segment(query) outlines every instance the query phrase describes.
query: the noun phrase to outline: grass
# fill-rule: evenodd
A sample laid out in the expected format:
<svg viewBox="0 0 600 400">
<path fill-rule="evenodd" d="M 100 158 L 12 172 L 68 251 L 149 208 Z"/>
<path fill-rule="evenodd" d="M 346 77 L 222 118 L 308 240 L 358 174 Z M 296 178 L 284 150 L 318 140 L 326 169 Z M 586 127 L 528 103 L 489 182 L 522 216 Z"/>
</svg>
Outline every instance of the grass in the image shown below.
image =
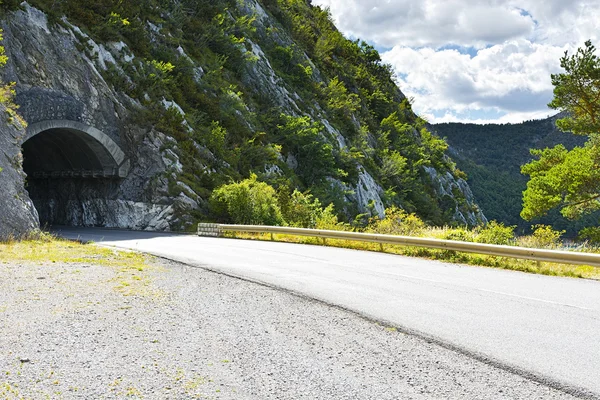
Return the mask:
<svg viewBox="0 0 600 400">
<path fill-rule="evenodd" d="M 22 262 L 43 263 L 47 262 L 56 263 L 91 263 L 104 266 L 117 267 L 127 265 L 129 269 L 142 271 L 148 267 L 147 261 L 148 257 L 138 253 L 119 251 L 90 244 L 85 244 L 56 238 L 44 235 L 37 239 L 28 239 L 21 241 L 9 241 L 0 243 L 0 262 Z"/>
<path fill-rule="evenodd" d="M 276 234 L 272 236 L 268 234 L 234 233 L 226 233 L 227 237 L 256 240 L 275 241 L 316 245 L 325 245 L 333 247 L 379 252 L 383 252 L 393 254 L 430 259 L 477 266 L 504 269 L 546 275 L 600 280 L 600 268 L 589 266 L 551 263 L 476 254 L 470 253 L 386 244 L 382 246 L 376 243 L 334 239 L 327 239 L 324 244 L 322 238 L 306 237 Z M 432 237 L 439 236 L 440 232 L 432 229 L 426 236 Z"/>
<path fill-rule="evenodd" d="M 0 242 L 0 263 L 43 264 L 83 264 L 96 265 L 110 268 L 116 273 L 111 281 L 115 286 L 115 290 L 126 296 L 135 295 L 158 298 L 162 295 L 157 290 L 152 288 L 150 276 L 146 272 L 160 268 L 149 264 L 153 257 L 139 253 L 127 251 L 121 251 L 99 246 L 92 244 L 85 244 L 53 237 L 49 234 L 39 233 L 21 241 L 11 240 Z"/>
</svg>

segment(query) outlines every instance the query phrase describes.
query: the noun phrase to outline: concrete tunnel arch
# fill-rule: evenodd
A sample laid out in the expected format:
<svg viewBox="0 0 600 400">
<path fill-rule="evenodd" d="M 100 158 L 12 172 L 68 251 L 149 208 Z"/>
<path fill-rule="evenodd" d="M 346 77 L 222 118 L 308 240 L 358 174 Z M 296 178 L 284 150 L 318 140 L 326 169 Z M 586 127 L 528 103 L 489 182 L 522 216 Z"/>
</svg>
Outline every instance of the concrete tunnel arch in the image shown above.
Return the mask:
<svg viewBox="0 0 600 400">
<path fill-rule="evenodd" d="M 71 120 L 47 120 L 28 125 L 23 143 L 23 150 L 30 155 L 24 159 L 24 168 L 43 177 L 77 176 L 84 177 L 125 178 L 130 168 L 130 162 L 119 145 L 106 134 L 95 127 Z"/>
</svg>

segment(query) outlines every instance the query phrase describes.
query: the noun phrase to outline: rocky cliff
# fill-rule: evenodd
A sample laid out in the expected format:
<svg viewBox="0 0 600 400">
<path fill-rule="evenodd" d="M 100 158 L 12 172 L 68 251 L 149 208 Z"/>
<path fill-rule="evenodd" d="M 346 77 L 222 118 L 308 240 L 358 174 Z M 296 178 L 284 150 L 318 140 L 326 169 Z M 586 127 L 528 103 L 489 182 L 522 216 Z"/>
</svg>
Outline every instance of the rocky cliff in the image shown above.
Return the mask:
<svg viewBox="0 0 600 400">
<path fill-rule="evenodd" d="M 100 72 L 107 66 L 104 58 L 114 61 L 110 52 L 87 37 L 77 28 L 66 23 L 49 25 L 47 15 L 25 3 L 20 10 L 12 12 L 2 23 L 9 62 L 4 72 L 4 81 L 17 82 L 15 102 L 20 106 L 19 112 L 30 126 L 46 121 L 74 121 L 101 130 L 125 151 L 132 165 L 124 179 L 86 179 L 65 177 L 40 179 L 30 178 L 27 187 L 43 223 L 73 225 L 96 226 L 165 230 L 186 225 L 186 212 L 199 205 L 182 191 L 170 194 L 169 181 L 180 166 L 177 155 L 163 147 L 172 140 L 154 129 L 145 129 L 129 121 L 130 112 L 140 105 L 108 84 Z M 32 158 L 45 151 L 44 143 L 40 143 L 29 152 Z M 11 152 L 18 153 L 22 144 L 15 140 Z M 92 59 L 82 48 L 82 43 L 91 48 Z M 76 145 L 65 150 L 72 153 L 82 151 Z"/>
<path fill-rule="evenodd" d="M 389 68 L 382 64 L 376 51 L 364 43 L 348 41 L 339 34 L 324 11 L 302 2 L 200 1 L 124 3 L 105 0 L 91 6 L 67 0 L 64 10 L 42 0 L 4 6 L 2 24 L 9 63 L 2 73 L 4 80 L 16 82 L 16 102 L 29 125 L 21 143 L 12 137 L 14 128 L 2 127 L 0 133 L 7 143 L 2 148 L 14 158 L 22 145 L 28 190 L 43 223 L 168 230 L 190 228 L 198 219 L 211 220 L 206 200 L 217 186 L 256 173 L 262 181 L 310 191 L 325 203 L 333 202 L 338 212 L 350 219 L 361 212 L 382 215 L 385 207 L 395 204 L 416 212 L 433 223 L 477 224 L 486 220 L 474 201 L 467 183 L 459 177 L 442 141 L 426 131 L 426 124 L 411 112 L 410 105 L 392 81 Z M 8 163 L 1 173 L 22 196 L 23 205 L 31 204 L 23 187 L 20 163 Z M 28 222 L 36 219 L 30 205 L 26 213 Z"/>
<path fill-rule="evenodd" d="M 24 188 L 25 176 L 21 168 L 21 156 L 20 145 L 25 130 L 16 120 L 12 120 L 4 107 L 0 104 L 0 187 L 2 191 L 0 195 L 0 240 L 5 240 L 14 237 L 19 237 L 36 228 L 39 224 L 37 212 Z"/>
</svg>

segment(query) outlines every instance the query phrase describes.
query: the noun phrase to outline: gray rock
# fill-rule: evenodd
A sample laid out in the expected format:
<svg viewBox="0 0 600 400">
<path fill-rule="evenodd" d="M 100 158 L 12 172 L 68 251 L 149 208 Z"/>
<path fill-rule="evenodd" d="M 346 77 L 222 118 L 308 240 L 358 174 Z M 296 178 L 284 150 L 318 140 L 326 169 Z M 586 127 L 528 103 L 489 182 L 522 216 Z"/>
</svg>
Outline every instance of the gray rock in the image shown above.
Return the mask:
<svg viewBox="0 0 600 400">
<path fill-rule="evenodd" d="M 28 181 L 32 202 L 23 187 L 24 176 L 20 161 L 21 143 L 16 142 L 16 137 L 24 136 L 24 132 L 0 122 L 0 142 L 6 157 L 2 161 L 2 186 L 12 188 L 0 194 L 0 232 L 16 234 L 38 227 L 38 211 L 42 223 L 91 226 L 96 225 L 124 228 L 169 230 L 181 227 L 174 204 L 181 201 L 176 193 L 170 195 L 168 173 L 182 171 L 176 147 L 164 134 L 130 124 L 131 115 L 140 106 L 107 83 L 100 72 L 118 60 L 133 61 L 124 43 L 98 45 L 80 30 L 66 21 L 63 25 L 49 25 L 44 13 L 24 3 L 24 9 L 11 13 L 2 23 L 9 62 L 2 72 L 4 81 L 16 81 L 16 102 L 20 107 L 19 112 L 30 125 L 52 121 L 71 121 L 97 129 L 126 155 L 127 173 L 119 179 L 50 179 L 29 177 Z M 84 149 L 74 146 L 62 150 L 74 157 Z M 184 202 L 186 211 L 199 205 L 193 200 Z M 87 45 L 92 50 L 81 52 L 81 44 Z M 34 158 L 39 155 L 25 152 L 24 157 Z M 42 142 L 36 143 L 35 148 L 42 148 Z"/>
<path fill-rule="evenodd" d="M 23 127 L 19 125 L 18 121 L 8 122 L 9 117 L 4 106 L 0 105 L 0 186 L 1 190 L 0 195 L 0 241 L 13 237 L 19 237 L 39 227 L 38 214 L 25 189 L 25 176 L 22 170 L 22 160 L 20 146 L 24 131 Z"/>
</svg>

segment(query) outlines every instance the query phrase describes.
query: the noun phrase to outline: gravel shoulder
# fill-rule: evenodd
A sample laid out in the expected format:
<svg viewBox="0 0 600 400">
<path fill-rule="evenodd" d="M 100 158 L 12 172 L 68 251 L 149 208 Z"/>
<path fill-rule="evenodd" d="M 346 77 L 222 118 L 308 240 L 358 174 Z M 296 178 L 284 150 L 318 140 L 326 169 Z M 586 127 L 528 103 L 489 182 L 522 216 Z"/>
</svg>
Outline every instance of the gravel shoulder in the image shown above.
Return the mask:
<svg viewBox="0 0 600 400">
<path fill-rule="evenodd" d="M 322 303 L 253 283 L 155 258 L 150 268 L 138 272 L 87 263 L 0 263 L 0 398 L 15 399 L 103 399 L 125 398 L 170 399 L 428 399 L 434 398 L 499 399 L 567 399 L 569 395 L 433 344 Z"/>
</svg>

